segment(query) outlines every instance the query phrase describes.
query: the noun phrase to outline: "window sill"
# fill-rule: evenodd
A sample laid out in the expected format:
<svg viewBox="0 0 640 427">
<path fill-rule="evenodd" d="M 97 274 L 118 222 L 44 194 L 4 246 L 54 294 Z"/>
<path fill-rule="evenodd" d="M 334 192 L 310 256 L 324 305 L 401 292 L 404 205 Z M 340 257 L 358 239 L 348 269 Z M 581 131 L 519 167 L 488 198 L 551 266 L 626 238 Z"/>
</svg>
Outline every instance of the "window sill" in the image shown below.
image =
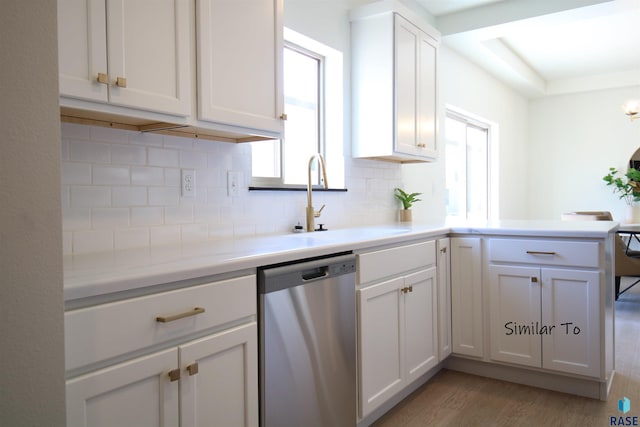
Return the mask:
<svg viewBox="0 0 640 427">
<path fill-rule="evenodd" d="M 306 192 L 308 188 L 304 187 L 280 187 L 258 186 L 249 186 L 248 189 L 250 191 L 302 191 Z M 331 188 L 327 189 L 320 187 L 316 187 L 314 186 L 312 190 L 315 192 L 346 192 L 349 190 L 345 188 Z"/>
</svg>

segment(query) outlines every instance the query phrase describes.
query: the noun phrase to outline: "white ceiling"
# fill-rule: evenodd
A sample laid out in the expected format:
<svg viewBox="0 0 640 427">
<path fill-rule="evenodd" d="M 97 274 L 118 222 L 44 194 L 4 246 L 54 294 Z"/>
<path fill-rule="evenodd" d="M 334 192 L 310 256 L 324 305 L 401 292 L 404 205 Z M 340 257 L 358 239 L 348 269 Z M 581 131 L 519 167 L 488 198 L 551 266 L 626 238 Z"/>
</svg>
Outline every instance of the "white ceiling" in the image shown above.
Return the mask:
<svg viewBox="0 0 640 427">
<path fill-rule="evenodd" d="M 563 93 L 640 85 L 640 0 L 415 0 L 435 17 L 435 26 L 442 32 L 444 44 L 457 51 L 528 96 L 535 97 Z"/>
</svg>

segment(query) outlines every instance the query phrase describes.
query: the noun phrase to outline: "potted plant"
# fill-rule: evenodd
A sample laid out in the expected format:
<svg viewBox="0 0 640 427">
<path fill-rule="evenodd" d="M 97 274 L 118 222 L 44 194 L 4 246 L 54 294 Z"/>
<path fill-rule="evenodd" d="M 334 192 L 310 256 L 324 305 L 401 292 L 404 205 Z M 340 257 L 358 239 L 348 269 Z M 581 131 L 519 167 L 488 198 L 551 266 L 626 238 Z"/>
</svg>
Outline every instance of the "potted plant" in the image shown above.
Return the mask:
<svg viewBox="0 0 640 427">
<path fill-rule="evenodd" d="M 394 195 L 402 204 L 402 208 L 400 211 L 400 222 L 410 222 L 412 219 L 412 215 L 411 208 L 415 202 L 422 201 L 418 197 L 423 193 L 408 193 L 403 190 L 399 188 L 394 188 Z"/>
<path fill-rule="evenodd" d="M 622 176 L 616 176 L 619 172 L 616 168 L 611 167 L 608 174 L 602 178 L 609 186 L 613 186 L 613 190 L 614 194 L 618 193 L 620 199 L 623 199 L 627 205 L 627 222 L 635 223 L 640 221 L 637 208 L 633 203 L 640 201 L 640 171 L 634 168 L 629 168 L 627 172 Z"/>
</svg>

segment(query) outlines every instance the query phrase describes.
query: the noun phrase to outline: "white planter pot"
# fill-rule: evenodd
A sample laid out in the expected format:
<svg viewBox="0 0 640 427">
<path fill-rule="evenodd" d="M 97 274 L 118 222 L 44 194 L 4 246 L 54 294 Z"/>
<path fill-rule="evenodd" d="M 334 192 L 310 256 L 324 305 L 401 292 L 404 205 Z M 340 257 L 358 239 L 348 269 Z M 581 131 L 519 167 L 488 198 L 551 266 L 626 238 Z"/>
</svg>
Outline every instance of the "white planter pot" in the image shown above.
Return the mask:
<svg viewBox="0 0 640 427">
<path fill-rule="evenodd" d="M 640 206 L 634 205 L 627 205 L 626 210 L 625 223 L 630 224 L 640 224 Z"/>
</svg>

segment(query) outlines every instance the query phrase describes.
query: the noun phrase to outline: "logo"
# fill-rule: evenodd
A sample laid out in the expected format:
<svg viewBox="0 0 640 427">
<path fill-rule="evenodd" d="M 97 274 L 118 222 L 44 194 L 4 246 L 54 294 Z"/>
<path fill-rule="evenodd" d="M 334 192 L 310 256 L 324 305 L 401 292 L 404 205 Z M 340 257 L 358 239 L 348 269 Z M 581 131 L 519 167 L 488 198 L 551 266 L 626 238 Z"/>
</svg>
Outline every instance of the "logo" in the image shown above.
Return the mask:
<svg viewBox="0 0 640 427">
<path fill-rule="evenodd" d="M 610 416 L 610 426 L 638 426 L 638 416 Z M 630 400 L 626 397 L 621 398 L 623 399 L 618 400 L 618 411 L 623 414 L 627 414 L 630 410 Z"/>
</svg>

